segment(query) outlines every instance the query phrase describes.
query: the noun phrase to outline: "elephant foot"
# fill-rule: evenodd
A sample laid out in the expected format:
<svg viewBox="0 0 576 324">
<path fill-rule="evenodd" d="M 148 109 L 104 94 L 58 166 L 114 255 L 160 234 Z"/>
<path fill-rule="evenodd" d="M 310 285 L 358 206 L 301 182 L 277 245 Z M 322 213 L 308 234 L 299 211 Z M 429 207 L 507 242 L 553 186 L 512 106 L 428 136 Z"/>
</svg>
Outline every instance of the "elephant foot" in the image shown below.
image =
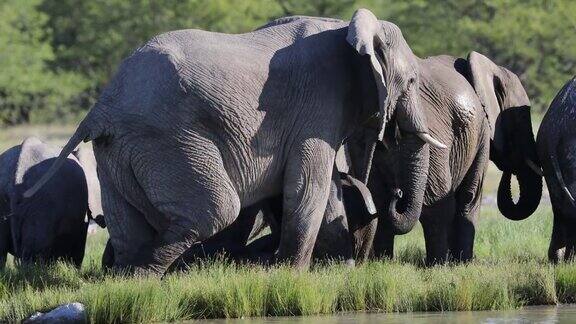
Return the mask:
<svg viewBox="0 0 576 324">
<path fill-rule="evenodd" d="M 448 254 L 444 255 L 446 256 L 441 257 L 435 256 L 429 257 L 427 256 L 425 260 L 425 266 L 427 267 L 431 267 L 439 265 L 445 265 L 449 260 Z"/>
</svg>

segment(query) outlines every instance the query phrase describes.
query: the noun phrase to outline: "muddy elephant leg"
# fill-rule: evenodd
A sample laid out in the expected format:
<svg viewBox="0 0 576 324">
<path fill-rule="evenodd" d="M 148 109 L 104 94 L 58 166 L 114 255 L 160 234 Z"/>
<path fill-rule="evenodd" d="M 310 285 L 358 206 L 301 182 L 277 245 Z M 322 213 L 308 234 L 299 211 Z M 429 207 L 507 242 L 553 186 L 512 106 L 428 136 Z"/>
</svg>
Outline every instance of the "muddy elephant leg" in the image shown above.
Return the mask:
<svg viewBox="0 0 576 324">
<path fill-rule="evenodd" d="M 448 260 L 449 252 L 449 236 L 451 229 L 451 225 L 454 219 L 455 211 L 455 197 L 449 196 L 428 207 L 424 208 L 420 220 L 423 228 L 426 248 L 426 265 L 430 266 L 438 264 L 443 264 Z"/>
<path fill-rule="evenodd" d="M 296 146 L 287 162 L 285 172 L 283 194 L 283 212 L 278 258 L 278 262 L 287 262 L 298 268 L 308 268 L 317 236 L 327 204 L 332 174 L 332 168 L 334 164 L 335 152 L 327 143 L 317 139 L 308 139 Z"/>
<path fill-rule="evenodd" d="M 479 216 L 482 197 L 482 187 L 485 174 L 489 159 L 488 144 L 487 146 L 488 138 L 486 137 L 484 141 L 480 146 L 475 159 L 455 194 L 456 202 L 456 214 L 452 226 L 450 237 L 450 256 L 453 261 L 462 262 L 469 262 L 473 257 L 473 249 L 477 220 Z"/>
</svg>

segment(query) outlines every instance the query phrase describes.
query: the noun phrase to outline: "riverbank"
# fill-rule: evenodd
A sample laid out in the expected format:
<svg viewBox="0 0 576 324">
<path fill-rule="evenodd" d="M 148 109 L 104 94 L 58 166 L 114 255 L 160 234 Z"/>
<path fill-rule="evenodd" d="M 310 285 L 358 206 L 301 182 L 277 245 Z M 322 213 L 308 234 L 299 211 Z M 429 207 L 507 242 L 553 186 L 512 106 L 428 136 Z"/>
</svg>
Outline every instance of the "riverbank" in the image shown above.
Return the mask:
<svg viewBox="0 0 576 324">
<path fill-rule="evenodd" d="M 13 321 L 22 319 L 36 311 L 44 311 L 64 303 L 77 301 L 86 305 L 90 319 L 95 322 L 139 322 L 170 321 L 201 318 L 300 315 L 324 314 L 355 311 L 395 312 L 511 309 L 529 305 L 546 305 L 576 301 L 576 264 L 568 264 L 555 267 L 548 264 L 545 256 L 551 228 L 551 214 L 548 206 L 542 206 L 531 218 L 521 222 L 507 221 L 493 209 L 485 208 L 479 224 L 476 242 L 476 260 L 470 264 L 423 268 L 424 245 L 420 228 L 398 239 L 396 250 L 397 260 L 393 262 L 373 262 L 351 269 L 340 265 L 318 266 L 307 272 L 297 272 L 285 267 L 236 266 L 218 260 L 197 267 L 186 273 L 173 274 L 160 281 L 152 278 L 127 278 L 105 275 L 100 268 L 99 261 L 107 237 L 104 230 L 89 237 L 84 265 L 80 271 L 61 263 L 50 268 L 16 268 L 12 265 L 0 273 L 0 319 Z"/>
</svg>

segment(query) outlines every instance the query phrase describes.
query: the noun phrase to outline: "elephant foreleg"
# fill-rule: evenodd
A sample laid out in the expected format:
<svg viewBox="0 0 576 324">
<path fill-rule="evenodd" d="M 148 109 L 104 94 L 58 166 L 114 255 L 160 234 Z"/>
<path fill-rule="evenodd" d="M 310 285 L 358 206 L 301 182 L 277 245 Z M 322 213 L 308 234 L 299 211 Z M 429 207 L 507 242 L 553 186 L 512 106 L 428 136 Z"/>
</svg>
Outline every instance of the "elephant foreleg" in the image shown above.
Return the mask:
<svg viewBox="0 0 576 324">
<path fill-rule="evenodd" d="M 548 251 L 548 255 L 549 261 L 553 263 L 557 263 L 564 260 L 564 258 L 566 247 L 566 225 L 564 221 L 561 212 L 558 208 L 554 207 L 554 202 L 552 203 L 553 215 L 553 224 L 552 235 Z"/>
<path fill-rule="evenodd" d="M 335 152 L 327 143 L 317 139 L 309 139 L 296 146 L 292 155 L 287 162 L 283 192 L 283 214 L 281 228 L 280 242 L 278 252 L 278 261 L 282 262 L 286 261 L 299 268 L 308 268 L 317 236 L 327 204 L 332 174 L 332 168 L 334 164 Z"/>
<path fill-rule="evenodd" d="M 489 159 L 489 154 L 486 142 L 489 140 L 487 139 L 480 147 L 474 161 L 456 192 L 455 196 L 456 200 L 456 213 L 452 227 L 450 238 L 450 249 L 451 259 L 455 261 L 464 262 L 470 261 L 473 257 L 473 250 L 476 224 L 479 216 L 482 197 L 482 189 L 483 181 Z"/>
<path fill-rule="evenodd" d="M 448 237 L 450 233 L 450 226 L 453 221 L 455 213 L 455 201 L 454 196 L 447 196 L 430 207 L 424 209 L 420 220 L 423 228 L 426 248 L 426 265 L 430 266 L 438 264 L 443 264 L 448 260 L 449 252 L 449 241 Z"/>
<path fill-rule="evenodd" d="M 375 237 L 373 243 L 374 257 L 379 259 L 383 258 L 388 259 L 393 259 L 394 255 L 394 243 L 395 235 L 389 225 L 387 227 L 385 221 L 377 221 Z"/>
</svg>

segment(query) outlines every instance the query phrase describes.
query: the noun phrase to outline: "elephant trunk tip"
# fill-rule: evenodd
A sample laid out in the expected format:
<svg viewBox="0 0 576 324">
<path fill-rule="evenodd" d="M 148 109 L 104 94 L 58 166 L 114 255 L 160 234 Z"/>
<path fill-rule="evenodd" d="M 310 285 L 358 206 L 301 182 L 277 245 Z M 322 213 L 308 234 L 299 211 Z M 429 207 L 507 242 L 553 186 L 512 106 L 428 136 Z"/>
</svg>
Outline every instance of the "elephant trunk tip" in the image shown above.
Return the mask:
<svg viewBox="0 0 576 324">
<path fill-rule="evenodd" d="M 407 210 L 403 213 L 399 213 L 397 210 L 397 205 L 399 200 L 402 199 L 403 193 L 399 188 L 393 190 L 393 197 L 391 200 L 388 210 L 388 215 L 391 221 L 392 229 L 395 235 L 401 235 L 406 234 L 412 230 L 419 218 L 419 214 L 412 213 Z"/>
<path fill-rule="evenodd" d="M 501 213 L 508 219 L 517 221 L 526 219 L 535 212 L 540 202 L 542 191 L 542 178 L 537 173 L 524 171 L 518 173 L 517 178 L 520 188 L 520 192 L 518 202 L 514 203 L 512 198 L 511 181 L 511 172 L 505 171 L 502 175 L 498 190 L 497 201 L 498 207 Z"/>
</svg>

